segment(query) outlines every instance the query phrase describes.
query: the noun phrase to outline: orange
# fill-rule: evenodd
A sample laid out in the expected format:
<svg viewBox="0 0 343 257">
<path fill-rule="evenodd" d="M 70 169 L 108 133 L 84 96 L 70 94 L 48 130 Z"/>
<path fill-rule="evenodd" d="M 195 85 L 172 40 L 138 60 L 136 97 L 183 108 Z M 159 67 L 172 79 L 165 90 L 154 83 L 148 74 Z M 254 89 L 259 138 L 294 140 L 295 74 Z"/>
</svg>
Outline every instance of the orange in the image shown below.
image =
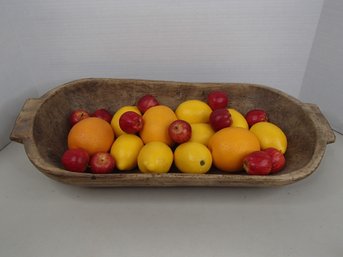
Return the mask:
<svg viewBox="0 0 343 257">
<path fill-rule="evenodd" d="M 87 151 L 90 155 L 94 154 L 98 152 L 108 152 L 115 138 L 113 130 L 110 124 L 104 120 L 96 117 L 91 117 L 80 121 L 73 126 L 69 132 L 68 137 L 68 148 L 71 149 L 81 148 Z"/>
<path fill-rule="evenodd" d="M 177 119 L 176 115 L 172 109 L 164 105 L 160 105 L 149 108 L 143 115 L 144 124 L 143 128 L 140 132 L 140 136 L 145 144 L 154 141 L 160 141 L 170 146 L 174 143 L 169 136 L 168 132 L 168 128 L 171 123 Z"/>
<path fill-rule="evenodd" d="M 208 146 L 212 154 L 214 166 L 218 168 L 219 170 L 227 172 L 233 172 L 237 171 L 242 170 L 243 166 L 243 161 L 244 157 L 252 152 L 260 150 L 260 144 L 258 139 L 253 133 L 248 130 L 244 128 L 236 127 L 229 127 L 220 130 L 213 135 L 209 140 Z"/>
</svg>

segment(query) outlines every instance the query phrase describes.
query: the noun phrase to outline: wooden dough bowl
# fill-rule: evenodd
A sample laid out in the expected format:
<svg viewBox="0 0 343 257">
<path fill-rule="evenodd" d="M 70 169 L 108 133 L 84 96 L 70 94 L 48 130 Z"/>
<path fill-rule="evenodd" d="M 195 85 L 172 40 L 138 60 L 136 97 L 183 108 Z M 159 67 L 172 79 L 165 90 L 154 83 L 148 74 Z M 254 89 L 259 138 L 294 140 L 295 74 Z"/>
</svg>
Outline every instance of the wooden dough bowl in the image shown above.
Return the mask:
<svg viewBox="0 0 343 257">
<path fill-rule="evenodd" d="M 149 186 L 153 187 L 180 186 L 279 186 L 293 183 L 306 177 L 313 173 L 320 163 L 326 149 L 326 145 L 335 141 L 335 136 L 328 122 L 319 109 L 315 104 L 304 103 L 278 90 L 265 86 L 252 84 L 230 83 L 193 83 L 101 78 L 89 78 L 69 82 L 49 91 L 38 99 L 28 99 L 23 106 L 10 136 L 11 140 L 24 144 L 25 150 L 30 161 L 44 174 L 58 181 L 74 185 L 102 187 L 131 186 Z M 136 170 L 125 172 L 116 171 L 110 174 L 75 173 L 64 170 L 60 162 L 61 157 L 66 148 L 67 135 L 70 128 L 68 117 L 72 110 L 83 107 L 91 112 L 99 108 L 107 108 L 113 113 L 120 107 L 124 105 L 134 105 L 139 97 L 145 94 L 154 94 L 160 102 L 175 109 L 180 102 L 189 99 L 198 99 L 206 101 L 207 93 L 213 90 L 223 90 L 227 92 L 230 98 L 230 107 L 234 108 L 244 114 L 250 109 L 259 108 L 265 109 L 269 115 L 270 121 L 278 125 L 286 133 L 288 140 L 288 148 L 286 154 L 287 165 L 279 174 L 265 176 L 255 176 L 247 175 L 242 172 L 233 174 L 220 172 L 213 167 L 208 174 L 183 174 L 173 168 L 169 173 L 161 174 L 144 174 Z"/>
</svg>

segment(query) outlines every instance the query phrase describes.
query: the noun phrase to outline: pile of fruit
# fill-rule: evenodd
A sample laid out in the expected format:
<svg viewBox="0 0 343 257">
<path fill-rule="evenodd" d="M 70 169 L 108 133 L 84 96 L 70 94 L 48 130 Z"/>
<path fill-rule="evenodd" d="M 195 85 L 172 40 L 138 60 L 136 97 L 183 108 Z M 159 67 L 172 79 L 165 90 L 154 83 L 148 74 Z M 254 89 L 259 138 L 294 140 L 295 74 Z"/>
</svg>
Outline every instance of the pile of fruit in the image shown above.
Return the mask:
<svg viewBox="0 0 343 257">
<path fill-rule="evenodd" d="M 266 175 L 276 173 L 285 167 L 285 154 L 287 147 L 287 138 L 283 131 L 275 124 L 269 121 L 268 114 L 262 109 L 252 109 L 244 115 L 229 106 L 229 99 L 227 93 L 223 91 L 212 91 L 207 96 L 207 101 L 195 100 L 187 100 L 179 104 L 175 110 L 161 103 L 153 95 L 145 95 L 140 98 L 135 105 L 122 106 L 112 115 L 105 109 L 99 109 L 91 114 L 86 110 L 74 110 L 70 115 L 69 119 L 71 126 L 68 136 L 68 148 L 60 159 L 65 169 L 74 172 L 110 173 L 116 171 L 128 171 L 136 169 L 144 173 L 165 173 L 170 171 L 173 163 L 178 171 L 186 173 L 207 173 L 213 166 L 224 173 L 230 173 L 243 171 L 251 175 Z"/>
</svg>

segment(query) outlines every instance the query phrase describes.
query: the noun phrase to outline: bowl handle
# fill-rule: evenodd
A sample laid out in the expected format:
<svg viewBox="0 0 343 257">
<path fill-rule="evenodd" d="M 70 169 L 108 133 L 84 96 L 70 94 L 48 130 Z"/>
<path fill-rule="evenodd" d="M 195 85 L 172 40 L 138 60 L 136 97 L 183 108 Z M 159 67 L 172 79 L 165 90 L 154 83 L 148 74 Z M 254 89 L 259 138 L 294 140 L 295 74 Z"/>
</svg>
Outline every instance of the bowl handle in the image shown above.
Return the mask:
<svg viewBox="0 0 343 257">
<path fill-rule="evenodd" d="M 42 99 L 38 99 L 30 98 L 25 101 L 25 102 L 15 122 L 14 126 L 10 135 L 10 140 L 20 143 L 23 143 L 25 139 L 29 139 L 32 134 L 33 124 L 33 122 L 38 109 L 42 103 Z"/>
<path fill-rule="evenodd" d="M 314 121 L 321 131 L 326 138 L 327 144 L 330 144 L 335 142 L 336 137 L 328 121 L 323 114 L 320 109 L 316 104 L 309 103 L 305 103 L 303 106 L 306 111 L 312 116 Z"/>
</svg>

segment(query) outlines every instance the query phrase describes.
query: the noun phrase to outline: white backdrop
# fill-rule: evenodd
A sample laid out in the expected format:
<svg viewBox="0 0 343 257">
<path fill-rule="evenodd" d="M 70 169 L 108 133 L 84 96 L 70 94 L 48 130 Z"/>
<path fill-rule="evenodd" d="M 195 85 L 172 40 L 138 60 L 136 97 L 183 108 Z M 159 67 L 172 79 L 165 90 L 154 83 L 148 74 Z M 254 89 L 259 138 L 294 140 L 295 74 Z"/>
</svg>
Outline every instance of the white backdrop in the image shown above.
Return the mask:
<svg viewBox="0 0 343 257">
<path fill-rule="evenodd" d="M 294 96 L 298 97 L 319 18 L 323 0 L 236 0 L 226 1 L 212 0 L 185 1 L 137 0 L 103 0 L 99 1 L 83 0 L 0 0 L 0 107 L 2 114 L 2 121 L 0 125 L 0 147 L 8 143 L 8 136 L 16 116 L 25 98 L 38 96 L 59 84 L 83 77 L 118 77 L 189 81 L 242 82 L 260 83 L 278 88 Z"/>
<path fill-rule="evenodd" d="M 343 116 L 342 112 L 343 108 L 343 25 L 343 1 L 339 0 L 326 0 L 323 9 L 306 71 L 300 96 L 303 101 L 313 102 L 319 105 L 325 115 L 329 120 L 333 128 L 342 133 L 343 133 Z"/>
</svg>

